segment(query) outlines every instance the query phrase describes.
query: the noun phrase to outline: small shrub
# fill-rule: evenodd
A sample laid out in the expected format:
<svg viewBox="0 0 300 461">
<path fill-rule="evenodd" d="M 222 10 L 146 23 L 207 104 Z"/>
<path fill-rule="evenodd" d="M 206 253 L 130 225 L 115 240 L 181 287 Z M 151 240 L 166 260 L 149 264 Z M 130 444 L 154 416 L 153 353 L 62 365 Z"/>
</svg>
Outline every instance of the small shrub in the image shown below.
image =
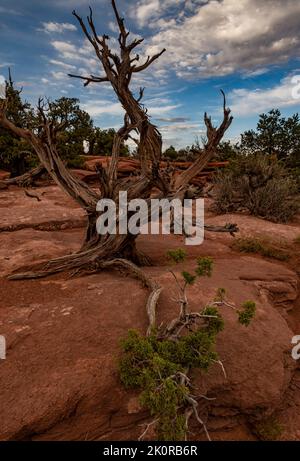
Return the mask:
<svg viewBox="0 0 300 461">
<path fill-rule="evenodd" d="M 213 265 L 213 259 L 209 257 L 202 257 L 197 259 L 197 267 L 195 271 L 198 276 L 205 276 L 210 277 L 212 273 Z"/>
<path fill-rule="evenodd" d="M 251 214 L 257 216 L 276 222 L 287 222 L 299 211 L 300 207 L 297 184 L 295 180 L 282 165 L 282 164 L 273 157 L 260 154 L 244 155 L 241 154 L 238 159 L 231 162 L 229 168 L 219 172 L 216 176 L 216 194 L 214 207 L 217 212 L 222 213 L 246 210 Z"/>
<path fill-rule="evenodd" d="M 179 373 L 183 373 L 187 367 L 195 367 L 207 371 L 213 360 L 217 360 L 218 356 L 214 350 L 215 336 L 222 327 L 222 322 L 213 324 L 209 320 L 208 327 L 181 337 L 176 342 L 168 339 L 160 341 L 156 336 L 144 337 L 134 330 L 129 331 L 128 336 L 122 343 L 124 354 L 121 359 L 119 367 L 121 382 L 128 388 L 143 388 L 140 398 L 141 404 L 149 410 L 151 414 L 158 418 L 157 431 L 157 439 L 166 441 L 184 440 L 186 430 L 184 412 L 179 410 L 184 407 L 185 400 L 189 394 L 189 390 L 185 385 L 181 385 Z"/>
<path fill-rule="evenodd" d="M 130 330 L 127 337 L 121 341 L 122 354 L 119 361 L 119 371 L 121 381 L 126 388 L 141 389 L 140 401 L 143 406 L 148 409 L 154 419 L 150 425 L 155 424 L 156 433 L 158 440 L 167 441 L 176 441 L 185 440 L 188 429 L 187 425 L 186 410 L 190 407 L 194 413 L 198 404 L 191 392 L 192 385 L 188 376 L 191 369 L 198 369 L 203 372 L 207 372 L 212 363 L 221 363 L 215 350 L 216 337 L 224 329 L 224 321 L 217 308 L 223 302 L 225 295 L 225 289 L 219 288 L 216 295 L 218 300 L 207 306 L 199 313 L 188 312 L 187 288 L 194 283 L 197 277 L 210 276 L 212 272 L 213 260 L 208 257 L 197 258 L 197 266 L 192 274 L 186 271 L 182 271 L 183 284 L 172 271 L 179 293 L 178 301 L 181 305 L 179 317 L 173 320 L 165 327 L 161 326 L 157 329 L 152 329 L 150 335 L 145 337 L 135 330 Z M 248 326 L 255 313 L 255 302 L 247 301 L 242 306 L 241 311 L 237 310 L 238 320 L 243 326 Z M 169 250 L 168 255 L 176 264 L 185 260 L 186 254 L 184 250 Z M 207 434 L 206 426 L 202 423 Z"/>
<path fill-rule="evenodd" d="M 232 249 L 245 253 L 261 254 L 261 256 L 276 259 L 282 261 L 287 261 L 290 257 L 288 253 L 285 252 L 281 249 L 276 246 L 266 239 L 257 238 L 253 237 L 240 237 L 242 238 L 235 239 L 231 246 Z"/>
<path fill-rule="evenodd" d="M 300 235 L 298 236 L 294 239 L 294 243 L 299 244 L 300 244 Z"/>
<path fill-rule="evenodd" d="M 239 310 L 238 313 L 238 319 L 241 324 L 247 327 L 250 323 L 254 316 L 256 311 L 256 306 L 255 302 L 251 301 L 247 301 L 242 304 L 242 309 L 244 310 Z"/>
<path fill-rule="evenodd" d="M 195 281 L 196 280 L 196 276 L 189 273 L 190 272 L 184 271 L 183 270 L 182 275 L 184 280 L 188 285 L 192 285 Z"/>
<path fill-rule="evenodd" d="M 186 250 L 182 249 L 183 248 L 179 248 L 175 250 L 169 250 L 167 253 L 167 255 L 173 262 L 178 263 L 185 261 L 187 255 Z"/>
<path fill-rule="evenodd" d="M 268 417 L 270 418 L 264 419 L 265 420 L 259 422 L 254 425 L 254 432 L 261 440 L 268 441 L 274 441 L 278 439 L 282 433 L 284 428 L 283 427 L 277 420 L 277 419 L 273 417 Z"/>
</svg>

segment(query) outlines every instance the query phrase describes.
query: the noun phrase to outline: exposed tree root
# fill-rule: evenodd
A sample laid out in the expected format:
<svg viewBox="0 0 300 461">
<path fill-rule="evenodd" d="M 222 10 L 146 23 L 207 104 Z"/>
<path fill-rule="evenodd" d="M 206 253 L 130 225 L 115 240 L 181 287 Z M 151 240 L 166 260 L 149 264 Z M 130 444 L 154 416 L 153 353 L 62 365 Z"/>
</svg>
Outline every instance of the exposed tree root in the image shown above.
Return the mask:
<svg viewBox="0 0 300 461">
<path fill-rule="evenodd" d="M 38 202 L 42 201 L 42 200 L 38 194 L 35 194 L 28 192 L 25 188 L 24 192 L 27 197 L 31 198 L 35 198 Z"/>
<path fill-rule="evenodd" d="M 132 262 L 121 258 L 115 258 L 107 261 L 98 261 L 92 266 L 84 268 L 80 267 L 72 274 L 74 275 L 80 273 L 83 271 L 90 273 L 98 272 L 105 269 L 117 269 L 128 273 L 142 282 L 143 286 L 147 287 L 150 291 L 146 306 L 146 311 L 148 316 L 149 322 L 147 333 L 147 335 L 150 335 L 156 324 L 156 308 L 162 289 L 157 282 L 148 277 L 142 269 Z M 10 280 L 31 279 L 41 278 L 49 275 L 49 271 L 53 273 L 58 271 L 59 267 L 49 267 L 50 261 L 44 268 L 44 270 L 38 271 L 29 271 L 24 273 L 11 275 L 8 277 Z M 55 265 L 60 264 L 61 266 L 66 263 L 66 257 L 55 259 Z"/>
<path fill-rule="evenodd" d="M 14 224 L 10 225 L 0 226 L 0 233 L 5 232 L 11 232 L 18 231 L 24 229 L 31 229 L 43 231 L 50 231 L 70 229 L 74 229 L 83 228 L 85 224 L 82 219 L 78 219 L 74 220 L 70 219 L 63 221 L 57 220 L 53 220 L 37 223 L 22 223 Z"/>
<path fill-rule="evenodd" d="M 104 262 L 101 264 L 102 268 L 116 267 L 119 269 L 124 269 L 132 275 L 139 279 L 143 284 L 145 286 L 151 290 L 147 302 L 146 309 L 149 321 L 149 325 L 147 331 L 147 335 L 150 335 L 155 327 L 156 323 L 156 307 L 161 293 L 163 289 L 158 283 L 146 275 L 144 271 L 130 261 L 123 259 L 119 259 L 117 258 L 110 261 Z"/>
<path fill-rule="evenodd" d="M 1 182 L 4 186 L 15 185 L 17 185 L 23 187 L 29 187 L 33 185 L 34 181 L 40 177 L 45 173 L 46 173 L 46 168 L 41 164 L 38 165 L 38 166 L 26 173 L 22 175 L 16 177 L 3 180 Z"/>
</svg>

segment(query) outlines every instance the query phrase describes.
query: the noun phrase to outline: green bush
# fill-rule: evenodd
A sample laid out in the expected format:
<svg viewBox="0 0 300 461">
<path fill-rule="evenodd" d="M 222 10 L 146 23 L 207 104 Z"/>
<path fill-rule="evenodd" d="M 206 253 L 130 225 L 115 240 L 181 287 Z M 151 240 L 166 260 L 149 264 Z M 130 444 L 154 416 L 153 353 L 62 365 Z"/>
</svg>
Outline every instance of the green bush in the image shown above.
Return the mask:
<svg viewBox="0 0 300 461">
<path fill-rule="evenodd" d="M 253 430 L 256 435 L 262 440 L 267 441 L 274 441 L 278 440 L 278 439 L 282 433 L 284 428 L 283 427 L 278 421 L 275 417 L 269 417 L 253 425 Z"/>
<path fill-rule="evenodd" d="M 158 419 L 157 430 L 157 436 L 159 440 L 184 440 L 186 430 L 184 412 L 180 409 L 184 409 L 184 404 L 189 393 L 189 389 L 180 383 L 180 373 L 184 373 L 187 368 L 192 367 L 207 371 L 213 360 L 217 360 L 218 356 L 214 350 L 216 335 L 223 327 L 223 323 L 218 313 L 214 309 L 214 314 L 218 315 L 219 322 L 215 322 L 216 319 L 209 319 L 205 328 L 181 337 L 176 342 L 168 339 L 160 341 L 156 335 L 144 337 L 134 330 L 130 330 L 126 339 L 121 343 L 124 354 L 121 358 L 119 367 L 121 381 L 126 388 L 143 388 L 140 398 L 140 402 L 144 406 Z"/>
<path fill-rule="evenodd" d="M 240 155 L 237 160 L 232 161 L 227 169 L 221 171 L 217 174 L 215 179 L 216 187 L 215 186 L 216 194 L 214 207 L 217 212 L 221 213 L 241 211 L 246 210 L 251 214 L 257 216 L 276 222 L 287 222 L 299 211 L 300 207 L 297 184 L 295 180 L 275 157 L 256 154 L 251 155 Z"/>
<path fill-rule="evenodd" d="M 174 250 L 169 250 L 167 253 L 168 258 L 174 262 L 177 263 L 182 262 L 185 260 L 187 255 L 186 250 L 182 249 L 183 248 L 179 248 Z"/>
<path fill-rule="evenodd" d="M 290 255 L 268 240 L 266 239 L 251 237 L 242 237 L 234 240 L 230 247 L 233 249 L 245 253 L 259 254 L 264 257 L 268 257 L 282 261 L 287 261 L 290 257 Z"/>
<path fill-rule="evenodd" d="M 300 234 L 299 236 L 295 238 L 294 242 L 297 244 L 300 244 Z"/>
<path fill-rule="evenodd" d="M 252 301 L 247 301 L 242 304 L 242 309 L 244 310 L 239 310 L 238 313 L 238 318 L 240 323 L 245 326 L 249 326 L 249 325 L 255 314 L 256 310 L 256 304 Z"/>
<path fill-rule="evenodd" d="M 186 271 L 182 271 L 183 285 L 172 271 L 179 293 L 178 302 L 186 308 L 181 309 L 179 317 L 175 319 L 165 328 L 161 325 L 159 329 L 152 328 L 151 334 L 145 337 L 135 330 L 130 330 L 127 337 L 121 341 L 122 354 L 119 361 L 119 371 L 121 381 L 126 388 L 141 389 L 140 401 L 155 419 L 149 424 L 154 424 L 158 440 L 167 441 L 184 440 L 188 429 L 185 411 L 194 399 L 191 394 L 190 378 L 187 376 L 191 369 L 197 369 L 206 373 L 213 362 L 219 361 L 215 346 L 217 335 L 224 329 L 224 321 L 217 308 L 224 300 L 226 290 L 222 288 L 217 289 L 216 299 L 212 304 L 207 306 L 199 313 L 188 313 L 187 308 L 188 304 L 186 292 L 189 285 L 193 284 L 197 277 L 211 276 L 213 261 L 210 257 L 197 258 L 197 265 L 192 274 Z M 254 302 L 247 300 L 237 312 L 239 322 L 244 326 L 248 326 L 255 313 L 256 306 Z M 168 255 L 175 263 L 183 262 L 187 256 L 183 249 L 169 250 Z M 198 405 L 195 399 L 193 405 Z M 183 333 L 184 328 L 188 331 Z"/>
</svg>

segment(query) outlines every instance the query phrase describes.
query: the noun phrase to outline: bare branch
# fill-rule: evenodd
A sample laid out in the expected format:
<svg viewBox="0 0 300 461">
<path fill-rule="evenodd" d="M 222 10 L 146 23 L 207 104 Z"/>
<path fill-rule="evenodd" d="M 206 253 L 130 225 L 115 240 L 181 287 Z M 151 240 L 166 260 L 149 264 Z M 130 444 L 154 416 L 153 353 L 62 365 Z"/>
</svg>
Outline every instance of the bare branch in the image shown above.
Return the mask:
<svg viewBox="0 0 300 461">
<path fill-rule="evenodd" d="M 195 416 L 197 420 L 202 426 L 208 440 L 211 441 L 211 439 L 207 429 L 206 425 L 202 419 L 200 417 L 198 413 L 198 402 L 193 398 L 189 395 L 185 397 L 187 398 L 186 399 L 191 406 L 193 410 Z"/>
<path fill-rule="evenodd" d="M 76 75 L 72 74 L 68 74 L 69 77 L 76 78 L 80 79 L 85 80 L 84 86 L 86 87 L 87 86 L 91 83 L 94 82 L 96 83 L 109 82 L 109 79 L 106 77 L 98 77 L 91 75 L 89 76 L 91 77 Z"/>
<path fill-rule="evenodd" d="M 224 375 L 225 379 L 227 379 L 227 375 L 225 369 L 225 368 L 221 360 L 214 360 L 213 358 L 212 362 L 217 363 L 219 365 L 220 365 L 221 368 Z"/>
<path fill-rule="evenodd" d="M 203 152 L 201 152 L 198 159 L 186 170 L 182 173 L 175 179 L 174 186 L 174 190 L 176 190 L 177 194 L 184 190 L 192 179 L 201 172 L 206 165 L 216 153 L 217 146 L 223 137 L 226 131 L 232 123 L 233 117 L 229 114 L 231 114 L 230 108 L 226 108 L 226 100 L 225 93 L 221 90 L 223 97 L 223 120 L 219 127 L 217 128 L 212 125 L 211 117 L 208 117 L 206 112 L 204 116 L 204 120 L 207 130 L 207 142 L 204 148 Z"/>
<path fill-rule="evenodd" d="M 120 17 L 119 13 L 116 6 L 115 0 L 112 0 L 112 5 L 114 12 L 119 28 L 120 32 L 119 39 L 119 43 L 122 49 L 125 49 L 126 47 L 126 41 L 129 34 L 129 32 L 127 32 L 124 23 L 124 19 Z"/>
<path fill-rule="evenodd" d="M 143 439 L 147 433 L 150 427 L 155 424 L 160 420 L 158 418 L 149 423 L 147 423 L 145 429 L 142 434 L 138 437 L 138 441 L 144 440 Z"/>
<path fill-rule="evenodd" d="M 146 62 L 143 64 L 139 66 L 133 66 L 131 67 L 131 71 L 136 73 L 139 72 L 140 72 L 146 69 L 156 60 L 166 51 L 165 47 L 162 51 L 152 56 L 153 57 L 148 56 Z"/>
</svg>

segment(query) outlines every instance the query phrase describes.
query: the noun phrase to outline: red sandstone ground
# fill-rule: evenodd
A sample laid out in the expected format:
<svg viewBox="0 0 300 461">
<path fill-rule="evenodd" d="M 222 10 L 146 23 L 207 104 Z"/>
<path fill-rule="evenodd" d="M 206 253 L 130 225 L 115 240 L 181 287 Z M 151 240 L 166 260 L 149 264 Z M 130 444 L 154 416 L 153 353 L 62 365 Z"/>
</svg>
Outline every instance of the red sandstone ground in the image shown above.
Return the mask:
<svg viewBox="0 0 300 461">
<path fill-rule="evenodd" d="M 119 339 L 125 336 L 128 328 L 136 328 L 144 332 L 147 326 L 145 303 L 147 292 L 137 281 L 114 272 L 107 272 L 70 279 L 64 274 L 36 281 L 8 281 L 5 276 L 22 265 L 71 252 L 79 248 L 83 232 L 84 215 L 56 186 L 35 189 L 42 201 L 28 197 L 19 188 L 10 188 L 0 192 L 1 221 L 0 226 L 0 333 L 7 338 L 7 359 L 0 361 L 1 415 L 0 440 L 125 440 L 136 439 L 142 431 L 140 425 L 148 421 L 149 415 L 139 407 L 136 394 L 124 390 L 119 382 L 116 363 L 119 352 Z M 254 440 L 253 422 L 274 413 L 283 428 L 281 439 L 300 440 L 300 374 L 291 356 L 291 337 L 300 333 L 299 264 L 300 245 L 294 244 L 294 239 L 300 235 L 300 220 L 288 225 L 276 224 L 252 217 L 240 215 L 215 216 L 207 212 L 206 223 L 236 222 L 239 226 L 241 235 L 262 235 L 282 241 L 292 255 L 290 261 L 284 263 L 254 255 L 242 255 L 230 249 L 231 237 L 225 234 L 206 233 L 205 243 L 198 247 L 187 247 L 188 260 L 175 268 L 179 273 L 183 268 L 192 269 L 198 255 L 212 256 L 215 262 L 212 278 L 199 280 L 189 291 L 192 309 L 199 309 L 213 298 L 217 287 L 226 287 L 228 299 L 238 305 L 245 300 L 252 299 L 257 302 L 257 316 L 249 328 L 240 326 L 233 311 L 225 307 L 221 309 L 227 326 L 218 339 L 217 349 L 226 369 L 227 380 L 217 364 L 206 376 L 194 375 L 199 394 L 206 392 L 217 399 L 208 404 L 204 402 L 201 410 L 213 440 Z M 144 269 L 164 287 L 158 309 L 158 322 L 170 319 L 176 315 L 177 306 L 170 299 L 174 288 L 166 254 L 167 249 L 182 247 L 184 243 L 179 236 L 140 236 L 138 246 L 153 259 L 154 266 Z M 204 439 L 200 426 L 194 425 L 192 439 Z"/>
</svg>

